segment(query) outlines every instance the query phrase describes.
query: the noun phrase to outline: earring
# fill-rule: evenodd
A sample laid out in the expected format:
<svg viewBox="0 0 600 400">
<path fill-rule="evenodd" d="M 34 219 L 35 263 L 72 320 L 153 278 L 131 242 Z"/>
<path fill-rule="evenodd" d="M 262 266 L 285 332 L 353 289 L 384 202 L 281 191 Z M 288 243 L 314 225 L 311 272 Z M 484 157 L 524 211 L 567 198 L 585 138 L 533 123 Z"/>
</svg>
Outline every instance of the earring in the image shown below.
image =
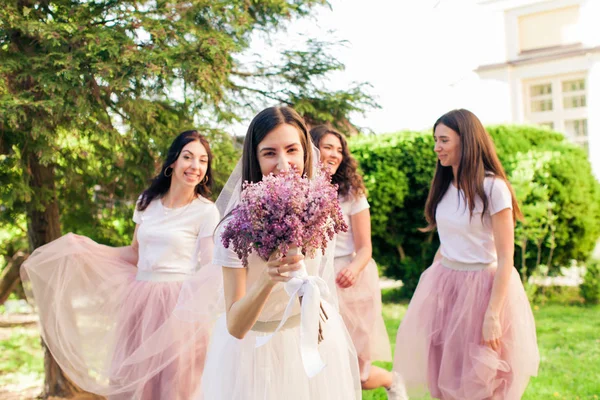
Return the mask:
<svg viewBox="0 0 600 400">
<path fill-rule="evenodd" d="M 173 169 L 172 167 L 168 167 L 163 171 L 164 176 L 166 177 L 170 177 L 172 175 Z M 167 170 L 170 168 L 171 168 L 170 174 L 167 174 Z"/>
</svg>

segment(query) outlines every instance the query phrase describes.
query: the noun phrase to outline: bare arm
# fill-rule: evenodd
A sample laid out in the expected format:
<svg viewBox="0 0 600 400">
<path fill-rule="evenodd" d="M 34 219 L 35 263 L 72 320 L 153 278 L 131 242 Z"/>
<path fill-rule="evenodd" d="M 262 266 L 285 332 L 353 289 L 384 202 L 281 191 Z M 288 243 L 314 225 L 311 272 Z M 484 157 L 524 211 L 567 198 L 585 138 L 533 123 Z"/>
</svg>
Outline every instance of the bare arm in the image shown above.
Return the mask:
<svg viewBox="0 0 600 400">
<path fill-rule="evenodd" d="M 289 277 L 280 275 L 286 272 L 295 271 L 300 268 L 299 262 L 304 257 L 300 255 L 269 261 L 259 279 L 246 291 L 247 268 L 231 268 L 223 267 L 224 292 L 226 309 L 227 327 L 230 334 L 239 339 L 243 338 L 256 322 L 274 286 L 279 282 L 289 281 Z"/>
<path fill-rule="evenodd" d="M 484 342 L 495 350 L 499 350 L 499 341 L 501 333 L 501 328 L 499 322 L 499 315 L 506 299 L 514 262 L 513 258 L 514 254 L 514 228 L 512 211 L 509 207 L 491 216 L 492 226 L 498 259 L 498 265 L 494 280 L 490 299 L 488 305 L 484 322 L 483 333 Z"/>
<path fill-rule="evenodd" d="M 336 282 L 340 287 L 345 288 L 354 285 L 358 276 L 366 267 L 372 256 L 371 230 L 370 213 L 368 208 L 355 214 L 350 216 L 350 220 L 353 230 L 353 240 L 356 251 L 356 255 L 350 264 L 345 269 L 341 271 L 336 278 Z"/>
</svg>

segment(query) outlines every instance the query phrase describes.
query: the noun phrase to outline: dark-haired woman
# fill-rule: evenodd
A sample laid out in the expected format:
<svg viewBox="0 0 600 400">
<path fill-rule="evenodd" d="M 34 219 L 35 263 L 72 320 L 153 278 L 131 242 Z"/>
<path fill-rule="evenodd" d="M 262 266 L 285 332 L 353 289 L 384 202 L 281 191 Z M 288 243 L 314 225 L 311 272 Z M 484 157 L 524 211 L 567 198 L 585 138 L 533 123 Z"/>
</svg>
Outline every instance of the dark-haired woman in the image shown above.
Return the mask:
<svg viewBox="0 0 600 400">
<path fill-rule="evenodd" d="M 190 399 L 199 388 L 210 331 L 210 308 L 216 304 L 221 279 L 219 268 L 211 268 L 213 232 L 220 218 L 217 208 L 208 198 L 212 181 L 210 147 L 205 138 L 196 131 L 187 131 L 180 134 L 172 144 L 160 172 L 139 198 L 133 218 L 136 224 L 132 246 L 116 248 L 100 245 L 85 237 L 69 234 L 36 250 L 22 267 L 22 276 L 29 299 L 34 301 L 39 311 L 42 336 L 52 354 L 69 379 L 84 390 L 114 399 Z M 196 317 L 193 322 L 173 315 L 184 282 L 190 282 L 202 295 L 194 294 L 194 308 L 207 308 L 206 319 Z"/>
<path fill-rule="evenodd" d="M 332 176 L 332 182 L 338 186 L 339 203 L 349 230 L 337 234 L 334 263 L 340 311 L 357 352 L 363 390 L 370 390 L 382 387 L 386 388 L 389 399 L 398 400 L 403 399 L 402 387 L 394 383 L 393 374 L 385 369 L 372 365 L 373 360 L 392 361 L 391 349 L 382 313 L 381 293 L 377 266 L 372 258 L 371 230 L 369 206 L 363 181 L 358 171 L 358 163 L 350 153 L 346 139 L 338 132 L 325 124 L 310 129 L 311 138 L 320 151 L 321 162 L 328 168 Z"/>
<path fill-rule="evenodd" d="M 225 248 L 220 238 L 231 210 L 239 204 L 243 187 L 241 182 L 259 182 L 265 176 L 293 169 L 311 178 L 315 168 L 312 144 L 304 121 L 296 111 L 288 107 L 270 107 L 257 114 L 250 124 L 244 142 L 242 157 L 216 202 L 225 220 L 215 232 L 215 250 L 213 264 L 223 266 L 225 313 L 218 321 L 213 332 L 202 383 L 204 398 L 215 400 L 349 400 L 361 398 L 356 355 L 343 321 L 335 307 L 335 288 L 327 280 L 333 267 L 332 247 L 305 259 L 303 255 L 273 257 L 267 261 L 252 252 L 245 267 L 232 248 Z M 302 283 L 305 294 L 311 290 L 317 301 L 300 303 L 285 292 L 284 283 L 291 279 L 288 273 L 299 269 L 302 258 L 305 262 L 308 276 Z M 317 333 L 319 324 L 322 329 L 321 341 Z M 315 290 L 310 287 L 318 282 L 322 283 Z"/>
<path fill-rule="evenodd" d="M 433 398 L 463 400 L 497 399 L 516 400 L 521 398 L 531 377 L 537 374 L 539 358 L 534 321 L 531 308 L 513 263 L 515 221 L 522 217 L 516 198 L 497 156 L 492 140 L 477 117 L 467 110 L 453 110 L 439 118 L 434 125 L 433 131 L 438 161 L 425 209 L 428 226 L 423 230 L 430 231 L 437 228 L 441 244 L 432 265 L 423 273 L 397 334 L 394 369 L 403 379 L 411 395 L 428 390 Z"/>
</svg>

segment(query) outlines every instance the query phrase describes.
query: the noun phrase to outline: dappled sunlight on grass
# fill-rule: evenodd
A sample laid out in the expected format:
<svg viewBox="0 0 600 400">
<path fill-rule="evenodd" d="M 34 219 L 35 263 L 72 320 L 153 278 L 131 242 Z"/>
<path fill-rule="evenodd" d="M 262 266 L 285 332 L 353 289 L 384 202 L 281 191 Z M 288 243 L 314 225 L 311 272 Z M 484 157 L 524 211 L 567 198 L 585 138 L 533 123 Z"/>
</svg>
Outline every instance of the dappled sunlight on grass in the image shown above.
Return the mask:
<svg viewBox="0 0 600 400">
<path fill-rule="evenodd" d="M 551 304 L 543 306 L 535 306 L 534 308 L 541 358 L 539 376 L 532 379 L 522 400 L 566 399 L 570 400 L 585 399 L 600 399 L 600 306 L 590 307 Z M 394 351 L 397 328 L 409 305 L 405 302 L 398 304 L 384 304 L 383 313 L 391 343 Z M 372 391 L 363 391 L 363 400 L 386 400 L 387 396 L 383 389 Z M 391 369 L 392 363 L 377 362 L 376 365 Z M 431 397 L 415 398 L 410 400 L 425 400 Z"/>
<path fill-rule="evenodd" d="M 1 398 L 4 393 L 34 392 L 39 395 L 44 378 L 43 355 L 41 348 L 39 332 L 36 324 L 28 324 L 30 325 L 12 327 L 0 328 L 0 386 L 2 389 Z"/>
<path fill-rule="evenodd" d="M 534 307 L 542 363 L 538 377 L 532 379 L 523 399 L 527 400 L 566 399 L 571 400 L 582 399 L 600 399 L 600 306 L 590 307 L 551 304 Z M 32 398 L 22 393 L 40 392 L 43 381 L 43 358 L 37 325 L 31 324 L 0 329 L 0 398 L 6 393 L 20 393 L 26 398 Z M 391 343 L 394 350 L 397 328 L 407 309 L 407 302 L 384 304 L 383 313 Z M 363 392 L 363 400 L 387 400 L 384 389 Z M 376 362 L 374 364 L 391 370 L 392 362 Z M 430 397 L 420 399 L 412 398 L 410 400 L 424 400 Z"/>
</svg>

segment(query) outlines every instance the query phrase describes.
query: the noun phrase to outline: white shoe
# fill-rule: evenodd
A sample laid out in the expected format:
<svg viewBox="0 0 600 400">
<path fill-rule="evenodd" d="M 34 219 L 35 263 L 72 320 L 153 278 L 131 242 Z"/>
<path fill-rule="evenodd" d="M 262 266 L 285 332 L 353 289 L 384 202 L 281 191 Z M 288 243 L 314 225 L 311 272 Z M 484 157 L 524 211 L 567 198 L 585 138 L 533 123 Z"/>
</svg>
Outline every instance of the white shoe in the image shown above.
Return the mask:
<svg viewBox="0 0 600 400">
<path fill-rule="evenodd" d="M 388 400 L 408 400 L 409 398 L 403 381 L 399 374 L 393 371 L 393 379 L 391 387 L 386 389 Z"/>
</svg>

